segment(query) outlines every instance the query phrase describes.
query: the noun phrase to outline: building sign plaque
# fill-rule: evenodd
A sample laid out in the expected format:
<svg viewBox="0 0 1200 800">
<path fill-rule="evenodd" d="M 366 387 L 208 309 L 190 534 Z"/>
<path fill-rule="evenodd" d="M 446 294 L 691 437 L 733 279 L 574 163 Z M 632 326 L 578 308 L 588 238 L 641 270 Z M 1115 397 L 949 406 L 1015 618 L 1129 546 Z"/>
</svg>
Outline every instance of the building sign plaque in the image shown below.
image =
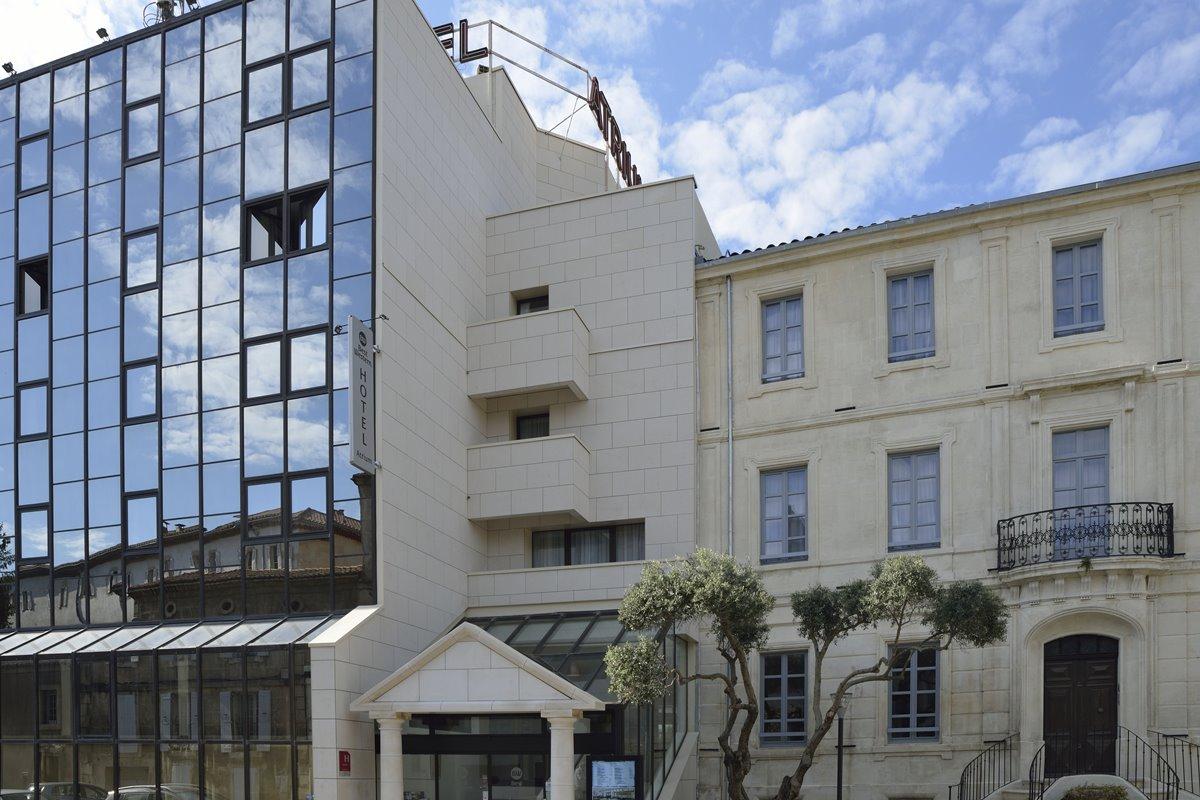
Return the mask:
<svg viewBox="0 0 1200 800">
<path fill-rule="evenodd" d="M 348 324 L 350 340 L 349 344 L 350 350 L 349 367 L 350 371 L 349 416 L 351 427 L 351 464 L 364 472 L 374 474 L 377 466 L 374 429 L 375 411 L 375 394 L 374 365 L 375 349 L 373 331 L 365 326 L 357 317 L 350 315 Z"/>
<path fill-rule="evenodd" d="M 640 758 L 635 756 L 592 758 L 589 763 L 587 800 L 639 800 L 641 784 L 640 777 Z"/>
</svg>

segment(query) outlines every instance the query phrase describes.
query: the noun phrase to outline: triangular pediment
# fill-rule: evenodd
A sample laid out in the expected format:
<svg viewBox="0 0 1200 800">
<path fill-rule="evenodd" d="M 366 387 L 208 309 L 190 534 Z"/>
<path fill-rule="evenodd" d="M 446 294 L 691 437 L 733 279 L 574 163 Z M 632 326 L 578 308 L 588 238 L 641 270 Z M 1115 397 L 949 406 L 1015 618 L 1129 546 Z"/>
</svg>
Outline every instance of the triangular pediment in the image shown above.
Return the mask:
<svg viewBox="0 0 1200 800">
<path fill-rule="evenodd" d="M 527 713 L 601 710 L 605 707 L 602 701 L 472 623 L 463 622 L 350 704 L 352 711 L 367 712 L 375 716 L 422 713 Z"/>
</svg>

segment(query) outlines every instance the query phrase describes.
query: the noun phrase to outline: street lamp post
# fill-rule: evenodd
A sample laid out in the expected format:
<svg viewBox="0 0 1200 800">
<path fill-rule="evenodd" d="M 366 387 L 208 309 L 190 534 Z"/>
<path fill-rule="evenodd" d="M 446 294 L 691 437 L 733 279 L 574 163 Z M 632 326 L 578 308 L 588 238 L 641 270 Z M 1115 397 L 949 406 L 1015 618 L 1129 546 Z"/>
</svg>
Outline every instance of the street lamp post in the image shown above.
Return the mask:
<svg viewBox="0 0 1200 800">
<path fill-rule="evenodd" d="M 844 721 L 848 703 L 849 697 L 845 696 L 836 711 L 837 715 L 837 785 L 836 796 L 837 800 L 843 800 L 843 778 L 844 774 L 843 765 L 844 739 Z"/>
</svg>

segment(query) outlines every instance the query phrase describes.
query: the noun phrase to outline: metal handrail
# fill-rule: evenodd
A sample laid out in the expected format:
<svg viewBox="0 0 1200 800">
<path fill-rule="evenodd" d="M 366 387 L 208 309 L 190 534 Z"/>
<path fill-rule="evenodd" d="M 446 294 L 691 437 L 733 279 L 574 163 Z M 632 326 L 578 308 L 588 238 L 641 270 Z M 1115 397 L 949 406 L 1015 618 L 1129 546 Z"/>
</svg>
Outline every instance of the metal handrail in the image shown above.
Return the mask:
<svg viewBox="0 0 1200 800">
<path fill-rule="evenodd" d="M 957 787 L 958 800 L 981 800 L 1014 780 L 1014 757 L 1017 751 L 1015 747 L 1018 734 L 1011 734 L 1003 739 L 992 743 L 969 761 L 962 771 Z M 953 784 L 948 787 L 948 800 L 954 800 L 954 788 Z"/>
<path fill-rule="evenodd" d="M 1003 571 L 1027 565 L 1123 555 L 1171 557 L 1175 555 L 1173 504 L 1152 502 L 1120 502 L 1049 509 L 999 520 L 997 524 L 997 569 Z"/>
<path fill-rule="evenodd" d="M 1169 762 L 1156 749 L 1135 733 L 1122 726 L 1117 726 L 1115 733 L 1085 737 L 1085 748 L 1070 749 L 1068 743 L 1060 739 L 1045 742 L 1036 753 L 1030 767 L 1028 793 L 1029 800 L 1041 800 L 1047 790 L 1058 778 L 1082 774 L 1112 774 L 1142 789 L 1149 796 L 1153 783 L 1158 786 L 1162 800 L 1179 800 L 1180 778 Z M 1097 769 L 1096 761 L 1110 759 L 1112 764 L 1111 770 Z M 1047 768 L 1047 748 L 1056 755 L 1053 768 Z"/>
<path fill-rule="evenodd" d="M 1156 737 L 1155 747 L 1179 777 L 1181 789 L 1195 795 L 1200 795 L 1200 745 L 1190 740 L 1186 734 L 1169 734 L 1155 730 L 1147 731 Z"/>
</svg>

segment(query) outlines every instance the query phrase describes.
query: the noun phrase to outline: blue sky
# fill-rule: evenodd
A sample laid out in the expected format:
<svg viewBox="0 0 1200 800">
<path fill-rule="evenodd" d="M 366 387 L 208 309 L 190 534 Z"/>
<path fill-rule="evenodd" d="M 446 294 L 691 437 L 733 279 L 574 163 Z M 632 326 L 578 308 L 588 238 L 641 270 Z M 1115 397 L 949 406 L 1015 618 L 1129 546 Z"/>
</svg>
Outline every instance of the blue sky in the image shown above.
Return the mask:
<svg viewBox="0 0 1200 800">
<path fill-rule="evenodd" d="M 875 221 L 1079 183 L 1200 159 L 1200 4 L 1194 0 L 637 0 L 417 0 L 430 22 L 495 19 L 582 62 L 603 84 L 644 178 L 695 173 L 703 202 L 723 248 L 739 249 Z M 139 25 L 141 0 L 8 0 L 0 33 L 0 58 L 27 67 L 91 45 L 100 24 L 117 36 Z M 571 135 L 596 138 L 590 116 L 557 91 L 519 74 L 517 80 L 531 110 L 547 128 L 578 110 L 569 122 Z M 539 56 L 518 42 L 499 40 L 497 49 L 533 65 Z M 578 75 L 542 62 L 554 76 L 578 82 Z"/>
</svg>

